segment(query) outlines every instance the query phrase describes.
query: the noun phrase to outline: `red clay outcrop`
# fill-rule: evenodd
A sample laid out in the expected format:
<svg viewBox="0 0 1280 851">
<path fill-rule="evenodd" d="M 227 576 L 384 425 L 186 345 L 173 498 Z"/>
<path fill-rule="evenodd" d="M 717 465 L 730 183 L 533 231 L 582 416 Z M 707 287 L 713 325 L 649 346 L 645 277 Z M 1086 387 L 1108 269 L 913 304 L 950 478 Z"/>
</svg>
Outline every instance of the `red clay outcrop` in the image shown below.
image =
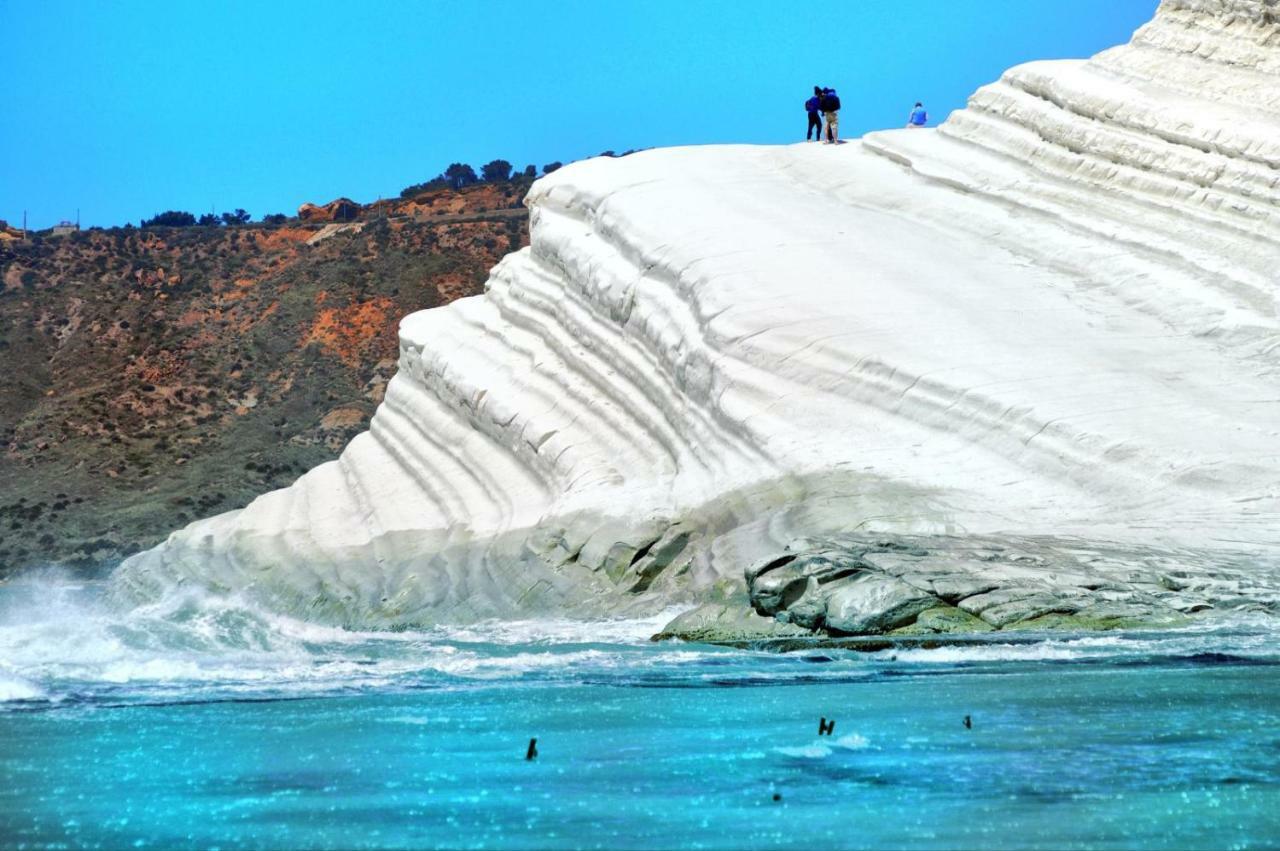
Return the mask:
<svg viewBox="0 0 1280 851">
<path fill-rule="evenodd" d="M 317 205 L 309 203 L 302 204 L 298 210 L 298 218 L 305 222 L 340 222 L 353 221 L 359 218 L 362 210 L 361 205 L 345 197 L 341 197 L 323 205 Z"/>
</svg>

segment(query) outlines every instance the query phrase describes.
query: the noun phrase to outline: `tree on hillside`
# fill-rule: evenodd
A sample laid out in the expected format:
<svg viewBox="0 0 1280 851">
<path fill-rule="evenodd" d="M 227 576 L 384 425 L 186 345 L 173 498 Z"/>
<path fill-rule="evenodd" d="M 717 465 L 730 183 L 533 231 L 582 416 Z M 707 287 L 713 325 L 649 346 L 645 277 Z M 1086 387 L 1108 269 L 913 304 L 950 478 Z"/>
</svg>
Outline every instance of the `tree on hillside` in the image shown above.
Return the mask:
<svg viewBox="0 0 1280 851">
<path fill-rule="evenodd" d="M 470 165 L 461 163 L 453 163 L 442 174 L 452 188 L 459 189 L 465 186 L 478 182 L 477 176 L 474 170 Z"/>
<path fill-rule="evenodd" d="M 442 174 L 424 183 L 415 184 L 408 186 L 401 190 L 400 195 L 401 198 L 411 198 L 429 191 L 444 188 L 450 186 L 451 182 Z"/>
<path fill-rule="evenodd" d="M 237 208 L 234 212 L 227 212 L 222 214 L 222 222 L 229 226 L 248 224 L 252 216 L 241 208 Z"/>
<path fill-rule="evenodd" d="M 200 216 L 197 223 L 198 225 L 208 227 L 216 227 L 221 225 L 221 219 L 212 213 L 207 213 Z"/>
<path fill-rule="evenodd" d="M 284 224 L 287 220 L 287 215 L 280 213 L 275 214 L 269 214 L 262 216 L 263 224 L 274 225 Z"/>
<path fill-rule="evenodd" d="M 530 164 L 525 167 L 523 173 L 523 177 L 531 179 L 537 177 L 537 171 L 536 166 Z"/>
<path fill-rule="evenodd" d="M 505 160 L 500 159 L 496 159 L 482 166 L 481 172 L 483 180 L 487 182 L 504 182 L 510 180 L 513 167 L 511 163 Z"/>
<path fill-rule="evenodd" d="M 561 168 L 563 164 L 558 161 L 554 161 L 554 162 L 544 165 L 542 169 L 544 175 L 549 174 Z"/>
<path fill-rule="evenodd" d="M 178 211 L 168 211 L 156 214 L 150 219 L 142 219 L 139 227 L 183 227 L 195 225 L 197 221 L 194 215 L 188 212 Z"/>
</svg>

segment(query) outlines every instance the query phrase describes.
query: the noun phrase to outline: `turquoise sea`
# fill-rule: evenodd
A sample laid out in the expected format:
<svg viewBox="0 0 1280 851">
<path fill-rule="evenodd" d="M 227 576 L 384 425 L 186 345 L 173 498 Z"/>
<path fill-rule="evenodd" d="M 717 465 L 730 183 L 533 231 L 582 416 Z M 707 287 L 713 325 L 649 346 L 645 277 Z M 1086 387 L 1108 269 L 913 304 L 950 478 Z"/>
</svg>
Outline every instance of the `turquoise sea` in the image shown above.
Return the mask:
<svg viewBox="0 0 1280 851">
<path fill-rule="evenodd" d="M 666 619 L 586 624 L 542 620 L 378 635 L 314 626 L 194 592 L 125 614 L 108 609 L 95 586 L 47 578 L 0 586 L 0 845 L 12 848 L 1269 848 L 1280 846 L 1280 639 L 1273 622 L 1236 617 L 1182 632 L 1050 637 L 1029 643 L 857 653 L 825 650 L 778 654 L 647 641 Z M 836 720 L 831 736 L 817 733 L 822 717 Z M 524 758 L 534 736 L 539 756 Z"/>
</svg>

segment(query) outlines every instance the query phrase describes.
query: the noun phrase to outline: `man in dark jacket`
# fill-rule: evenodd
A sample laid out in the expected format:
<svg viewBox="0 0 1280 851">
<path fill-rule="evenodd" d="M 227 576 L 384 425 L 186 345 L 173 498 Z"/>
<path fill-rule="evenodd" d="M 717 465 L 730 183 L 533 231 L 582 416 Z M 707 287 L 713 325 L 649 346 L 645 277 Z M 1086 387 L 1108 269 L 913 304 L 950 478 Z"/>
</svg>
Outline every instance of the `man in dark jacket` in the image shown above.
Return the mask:
<svg viewBox="0 0 1280 851">
<path fill-rule="evenodd" d="M 820 141 L 822 136 L 822 120 L 820 116 L 820 104 L 822 91 L 819 86 L 814 86 L 814 95 L 806 101 L 805 106 L 808 117 L 808 125 L 806 133 L 806 141 L 809 141 L 811 136 L 813 141 Z"/>
<path fill-rule="evenodd" d="M 840 108 L 840 101 L 834 88 L 823 88 L 820 99 L 820 106 L 826 122 L 827 142 L 833 144 L 838 143 L 838 112 Z"/>
</svg>

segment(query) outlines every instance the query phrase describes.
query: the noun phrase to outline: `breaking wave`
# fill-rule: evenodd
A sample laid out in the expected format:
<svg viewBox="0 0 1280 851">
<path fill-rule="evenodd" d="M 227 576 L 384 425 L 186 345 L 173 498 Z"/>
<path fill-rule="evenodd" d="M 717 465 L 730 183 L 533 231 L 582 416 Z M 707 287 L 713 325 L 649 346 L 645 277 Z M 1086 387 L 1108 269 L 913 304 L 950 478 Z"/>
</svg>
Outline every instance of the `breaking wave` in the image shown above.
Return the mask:
<svg viewBox="0 0 1280 851">
<path fill-rule="evenodd" d="M 593 621 L 553 619 L 492 622 L 395 632 L 349 630 L 306 622 L 259 608 L 234 595 L 217 595 L 197 588 L 181 589 L 155 603 L 122 612 L 104 603 L 101 586 L 50 573 L 16 580 L 0 588 L 0 707 L 14 709 L 67 704 L 300 698 L 382 689 L 475 688 L 497 681 L 656 687 L 772 686 L 865 681 L 870 678 L 973 669 L 1016 670 L 1019 665 L 1054 663 L 1105 664 L 1220 664 L 1231 661 L 1280 664 L 1280 643 L 1271 624 L 1241 620 L 1177 632 L 1002 638 L 966 645 L 887 650 L 871 653 L 826 649 L 819 655 L 808 653 L 775 654 L 679 643 L 654 644 L 648 639 L 679 612 L 675 609 L 644 619 Z M 848 736 L 820 747 L 865 748 L 866 740 Z"/>
</svg>

